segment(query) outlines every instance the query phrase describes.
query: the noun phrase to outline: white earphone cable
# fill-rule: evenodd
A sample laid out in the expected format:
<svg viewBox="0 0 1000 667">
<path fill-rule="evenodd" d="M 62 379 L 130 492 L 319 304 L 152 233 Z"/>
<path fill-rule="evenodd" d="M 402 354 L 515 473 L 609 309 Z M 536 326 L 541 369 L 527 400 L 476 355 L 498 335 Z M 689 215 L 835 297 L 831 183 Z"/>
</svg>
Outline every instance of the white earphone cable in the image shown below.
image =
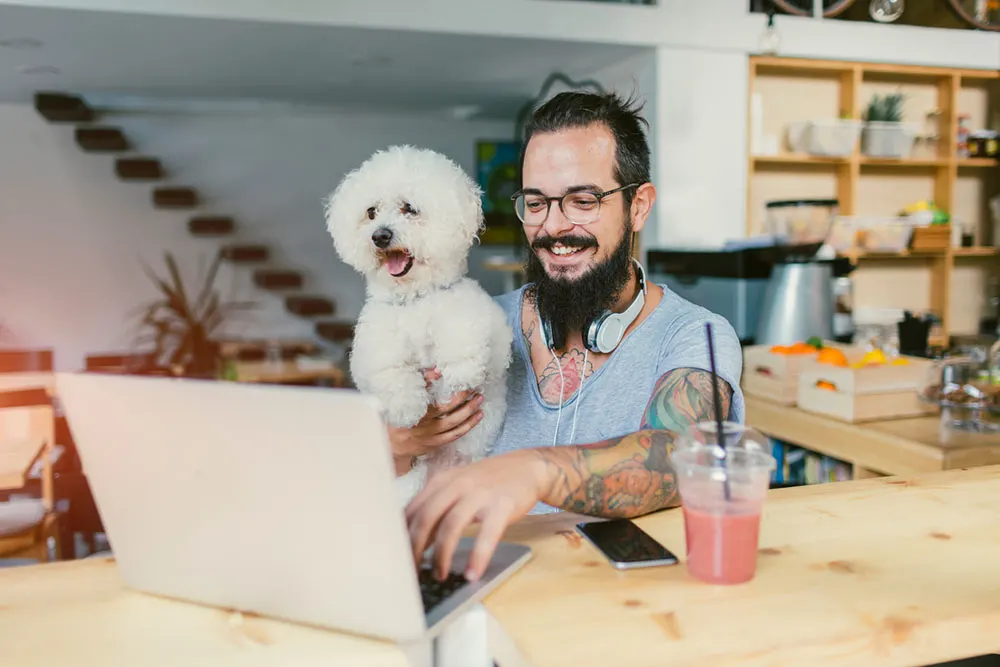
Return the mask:
<svg viewBox="0 0 1000 667">
<path fill-rule="evenodd" d="M 550 346 L 549 350 L 560 377 L 561 386 L 560 390 L 560 394 L 558 399 L 557 422 L 553 438 L 552 445 L 556 447 L 561 417 L 561 411 L 563 403 L 563 396 L 565 388 L 565 384 L 564 375 L 560 363 L 555 354 L 554 350 Z"/>
<path fill-rule="evenodd" d="M 575 444 L 575 437 L 577 421 L 577 415 L 582 399 L 584 385 L 586 372 L 586 367 L 589 353 L 589 349 L 585 349 L 585 353 L 582 368 L 580 374 L 580 385 L 578 389 L 577 402 L 574 410 L 573 423 L 570 441 L 570 444 Z"/>
</svg>

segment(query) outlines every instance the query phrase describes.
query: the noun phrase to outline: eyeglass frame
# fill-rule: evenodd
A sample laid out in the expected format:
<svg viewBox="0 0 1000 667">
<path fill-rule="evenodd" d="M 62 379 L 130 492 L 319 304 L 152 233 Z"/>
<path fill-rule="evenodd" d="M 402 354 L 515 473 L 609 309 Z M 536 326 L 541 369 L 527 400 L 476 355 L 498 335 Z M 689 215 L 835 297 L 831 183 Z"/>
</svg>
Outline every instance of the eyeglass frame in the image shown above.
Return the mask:
<svg viewBox="0 0 1000 667">
<path fill-rule="evenodd" d="M 600 207 L 604 199 L 609 196 L 633 187 L 640 187 L 643 183 L 631 183 L 603 192 L 598 193 L 587 189 L 573 190 L 567 192 L 560 196 L 545 196 L 539 193 L 538 196 L 546 202 L 547 206 L 546 215 L 539 224 L 530 224 L 521 219 L 517 216 L 523 225 L 531 227 L 539 227 L 544 225 L 548 218 L 551 212 L 551 203 L 558 200 L 560 210 L 565 218 L 575 225 L 582 226 L 593 224 L 597 219 L 593 221 L 585 223 L 578 223 L 569 218 L 563 207 L 563 200 L 567 197 L 576 194 L 585 193 L 593 195 L 597 198 L 598 206 Z M 514 204 L 515 216 L 517 212 L 516 200 L 520 197 L 525 196 L 523 189 L 516 192 L 511 196 L 511 200 Z"/>
</svg>

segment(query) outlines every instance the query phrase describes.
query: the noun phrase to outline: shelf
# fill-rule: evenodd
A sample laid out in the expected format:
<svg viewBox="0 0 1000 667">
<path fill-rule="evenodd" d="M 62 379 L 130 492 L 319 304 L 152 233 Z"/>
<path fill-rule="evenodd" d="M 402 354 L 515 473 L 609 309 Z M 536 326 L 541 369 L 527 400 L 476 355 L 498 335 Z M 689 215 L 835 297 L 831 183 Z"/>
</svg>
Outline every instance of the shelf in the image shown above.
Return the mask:
<svg viewBox="0 0 1000 667">
<path fill-rule="evenodd" d="M 852 164 L 855 158 L 849 157 L 829 157 L 787 153 L 775 155 L 757 155 L 751 156 L 756 166 L 782 165 L 847 165 Z M 856 158 L 861 166 L 897 168 L 903 169 L 940 168 L 948 167 L 952 161 L 948 158 L 913 158 L 901 159 L 868 157 L 863 155 Z M 955 160 L 957 166 L 965 168 L 986 168 L 999 166 L 1000 162 L 991 158 L 966 158 Z"/>
<path fill-rule="evenodd" d="M 905 168 L 929 168 L 946 167 L 949 163 L 948 159 L 944 158 L 904 159 L 880 158 L 876 158 L 865 156 L 860 156 L 860 165 L 865 166 L 894 167 Z"/>
<path fill-rule="evenodd" d="M 945 256 L 945 251 L 916 251 L 906 250 L 899 252 L 880 252 L 866 251 L 862 250 L 857 252 L 847 253 L 840 255 L 855 262 L 863 260 L 876 261 L 914 259 L 930 259 Z"/>
<path fill-rule="evenodd" d="M 959 158 L 957 161 L 957 165 L 962 168 L 987 168 L 1000 166 L 1000 161 L 994 158 Z"/>
<path fill-rule="evenodd" d="M 779 98 L 770 100 L 773 116 L 766 131 L 779 134 L 789 123 L 812 117 L 858 117 L 873 95 L 897 89 L 922 109 L 937 109 L 936 132 L 937 146 L 918 145 L 910 158 L 892 159 L 867 156 L 857 144 L 849 156 L 827 157 L 795 153 L 747 156 L 747 234 L 756 233 L 765 201 L 818 193 L 838 199 L 841 216 L 853 216 L 880 211 L 889 216 L 919 200 L 932 201 L 958 219 L 967 218 L 983 232 L 989 220 L 989 209 L 979 200 L 993 195 L 1000 172 L 1000 160 L 992 158 L 963 158 L 958 155 L 958 114 L 970 113 L 978 127 L 993 112 L 1000 89 L 1000 71 L 931 67 L 898 64 L 750 56 L 749 90 Z M 859 267 L 873 269 L 864 287 L 888 302 L 919 299 L 940 315 L 944 341 L 957 321 L 966 326 L 974 319 L 976 304 L 964 295 L 980 272 L 1000 268 L 1000 249 L 987 247 L 949 248 L 928 251 L 872 252 L 860 248 L 840 254 Z M 903 276 L 915 273 L 912 288 Z M 758 88 L 757 81 L 764 73 L 769 79 Z M 927 294 L 910 294 L 914 287 Z"/>
<path fill-rule="evenodd" d="M 813 59 L 793 59 L 782 57 L 756 56 L 751 60 L 757 74 L 775 74 L 796 75 L 800 76 L 807 72 L 813 75 L 841 75 L 852 72 L 856 66 L 851 62 Z"/>
<path fill-rule="evenodd" d="M 992 247 L 963 247 L 959 248 L 954 248 L 952 254 L 956 257 L 992 257 L 1000 254 L 1000 249 Z"/>
<path fill-rule="evenodd" d="M 839 165 L 845 165 L 850 163 L 850 158 L 844 157 L 833 157 L 815 156 L 804 154 L 781 154 L 777 155 L 759 155 L 751 156 L 757 165 L 818 165 L 822 164 Z"/>
</svg>

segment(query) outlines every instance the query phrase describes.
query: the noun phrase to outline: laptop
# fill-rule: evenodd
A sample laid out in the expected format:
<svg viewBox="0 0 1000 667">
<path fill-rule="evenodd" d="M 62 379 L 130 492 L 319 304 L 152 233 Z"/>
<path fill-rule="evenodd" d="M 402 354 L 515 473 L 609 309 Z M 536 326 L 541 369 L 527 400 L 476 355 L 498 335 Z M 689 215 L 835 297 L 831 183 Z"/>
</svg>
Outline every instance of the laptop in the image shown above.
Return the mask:
<svg viewBox="0 0 1000 667">
<path fill-rule="evenodd" d="M 145 593 L 408 644 L 434 639 L 459 613 L 479 601 L 531 558 L 529 547 L 501 542 L 484 577 L 470 584 L 462 576 L 473 542 L 463 538 L 450 577 L 443 583 L 432 579 L 428 564 L 415 565 L 404 516 L 394 489 L 394 472 L 388 439 L 376 400 L 351 389 L 310 388 L 152 377 L 57 373 L 57 389 L 121 575 L 128 587 Z"/>
</svg>

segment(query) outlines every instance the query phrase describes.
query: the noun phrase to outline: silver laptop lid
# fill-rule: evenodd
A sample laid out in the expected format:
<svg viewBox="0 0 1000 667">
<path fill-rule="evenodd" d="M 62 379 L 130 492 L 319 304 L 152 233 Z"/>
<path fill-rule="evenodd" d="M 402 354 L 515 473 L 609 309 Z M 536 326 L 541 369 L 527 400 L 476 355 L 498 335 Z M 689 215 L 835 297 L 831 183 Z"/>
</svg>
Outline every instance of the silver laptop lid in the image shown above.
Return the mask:
<svg viewBox="0 0 1000 667">
<path fill-rule="evenodd" d="M 120 570 L 128 586 L 154 594 L 404 642 L 417 640 L 426 635 L 426 621 L 418 589 L 405 522 L 394 491 L 391 454 L 375 400 L 350 390 L 247 385 L 224 382 L 87 374 L 58 374 L 57 387 Z"/>
</svg>

